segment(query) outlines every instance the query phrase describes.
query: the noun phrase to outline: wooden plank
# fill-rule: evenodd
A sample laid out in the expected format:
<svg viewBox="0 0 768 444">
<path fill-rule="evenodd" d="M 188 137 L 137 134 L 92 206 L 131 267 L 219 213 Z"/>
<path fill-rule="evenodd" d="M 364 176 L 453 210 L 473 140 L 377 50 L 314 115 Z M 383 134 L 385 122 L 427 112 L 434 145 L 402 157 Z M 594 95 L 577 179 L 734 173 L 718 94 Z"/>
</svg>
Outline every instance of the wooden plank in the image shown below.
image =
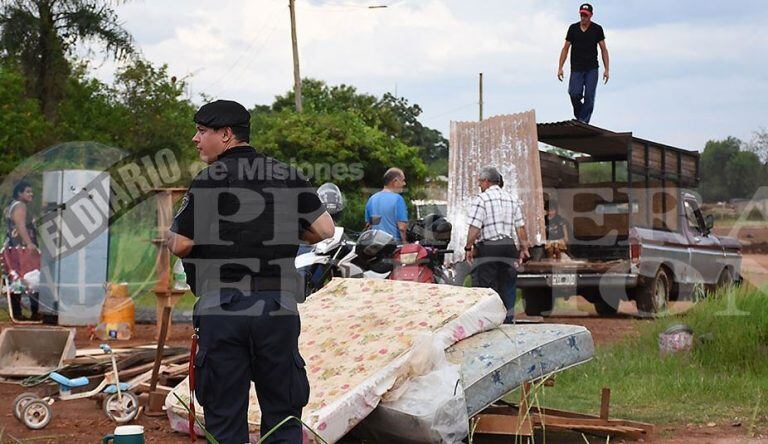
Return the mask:
<svg viewBox="0 0 768 444">
<path fill-rule="evenodd" d="M 150 387 L 150 391 L 154 391 L 159 373 L 160 366 L 162 362 L 163 354 L 170 318 L 172 308 L 169 306 L 165 306 L 163 310 L 161 326 L 157 349 L 156 352 Z"/>
<path fill-rule="evenodd" d="M 609 419 L 607 420 L 591 415 L 552 409 L 545 409 L 532 409 L 531 415 L 535 418 L 542 416 L 549 418 L 557 418 L 562 423 L 579 424 L 579 426 L 617 426 L 629 428 L 634 428 L 646 431 L 648 434 L 654 430 L 654 425 L 652 424 L 636 421 L 621 419 Z"/>
<path fill-rule="evenodd" d="M 665 172 L 670 173 L 676 173 L 678 168 L 677 167 L 677 153 L 673 151 L 667 150 L 665 152 Z"/>
<path fill-rule="evenodd" d="M 595 416 L 566 411 L 550 409 L 539 409 L 532 407 L 530 413 L 523 419 L 528 419 L 533 422 L 533 428 L 539 428 L 556 430 L 592 432 L 610 434 L 632 435 L 638 437 L 652 433 L 655 427 L 651 424 L 626 420 L 606 420 Z M 487 408 L 481 416 L 488 418 L 484 426 L 483 432 L 489 434 L 506 434 L 513 435 L 524 428 L 514 426 L 518 424 L 524 424 L 520 420 L 520 409 L 516 406 L 495 406 Z M 510 422 L 504 422 L 504 417 L 510 418 Z M 546 410 L 546 414 L 540 413 Z"/>
<path fill-rule="evenodd" d="M 611 392 L 610 388 L 603 388 L 602 391 L 601 396 L 600 419 L 607 420 L 609 416 L 610 400 Z"/>
<path fill-rule="evenodd" d="M 125 378 L 129 378 L 135 376 L 152 369 L 154 365 L 154 362 L 150 362 L 145 364 L 120 371 L 120 376 Z M 163 359 L 161 363 L 163 365 L 173 364 L 186 361 L 188 360 L 189 356 L 188 354 L 181 354 L 172 356 Z"/>
<path fill-rule="evenodd" d="M 653 146 L 649 146 L 648 157 L 649 165 L 648 163 L 649 168 L 658 171 L 662 171 L 662 163 L 661 158 L 662 154 L 660 148 Z"/>
<path fill-rule="evenodd" d="M 597 416 L 583 413 L 550 408 L 533 406 L 530 410 L 532 414 L 537 414 L 553 416 L 557 416 L 563 418 L 574 418 L 579 419 L 605 421 Z M 653 430 L 654 426 L 653 424 L 637 421 L 618 419 L 610 419 L 606 421 L 612 425 L 620 425 L 645 429 L 648 430 Z M 515 415 L 519 407 L 513 404 L 501 401 L 501 405 L 496 405 L 486 408 L 484 411 L 500 414 L 504 412 L 513 412 Z"/>
<path fill-rule="evenodd" d="M 632 142 L 632 150 L 631 165 L 637 167 L 644 169 L 645 167 L 645 148 L 644 144 L 641 144 L 636 142 Z"/>
<path fill-rule="evenodd" d="M 681 170 L 683 176 L 689 178 L 694 178 L 696 175 L 696 158 L 692 156 L 683 155 L 681 161 L 682 159 L 682 166 Z"/>
<path fill-rule="evenodd" d="M 526 420 L 515 415 L 480 414 L 475 417 L 476 421 L 474 431 L 475 434 L 503 435 L 516 436 L 532 436 L 533 432 L 530 420 Z"/>
</svg>

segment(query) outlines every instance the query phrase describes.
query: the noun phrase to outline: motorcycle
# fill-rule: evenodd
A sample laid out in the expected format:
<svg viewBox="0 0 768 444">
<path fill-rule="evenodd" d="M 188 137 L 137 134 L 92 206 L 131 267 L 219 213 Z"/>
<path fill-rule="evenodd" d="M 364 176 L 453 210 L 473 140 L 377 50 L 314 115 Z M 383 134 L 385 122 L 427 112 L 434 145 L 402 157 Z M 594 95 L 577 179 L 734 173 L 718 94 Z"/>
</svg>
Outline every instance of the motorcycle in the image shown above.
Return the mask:
<svg viewBox="0 0 768 444">
<path fill-rule="evenodd" d="M 389 278 L 393 280 L 427 283 L 450 284 L 454 282 L 449 274 L 447 269 L 443 266 L 445 254 L 453 253 L 453 250 L 439 249 L 432 247 L 424 246 L 418 243 L 411 243 L 401 246 L 395 253 L 393 259 L 393 268 Z"/>
<path fill-rule="evenodd" d="M 334 277 L 387 279 L 392 269 L 391 261 L 385 260 L 392 256 L 396 248 L 391 235 L 379 230 L 368 230 L 359 235 L 357 241 L 353 241 L 347 236 L 344 227 L 336 227 L 333 237 L 315 244 L 310 251 L 298 255 L 295 260 L 295 265 L 300 274 L 304 276 L 305 297 L 315 292 L 321 288 Z"/>
<path fill-rule="evenodd" d="M 453 270 L 449 269 L 444 266 L 446 254 L 450 254 L 454 251 L 445 249 L 449 242 L 452 229 L 452 225 L 440 215 L 430 214 L 419 220 L 410 222 L 406 233 L 408 243 L 398 248 L 393 255 L 393 269 L 389 279 L 396 280 L 426 283 L 454 284 Z"/>
</svg>

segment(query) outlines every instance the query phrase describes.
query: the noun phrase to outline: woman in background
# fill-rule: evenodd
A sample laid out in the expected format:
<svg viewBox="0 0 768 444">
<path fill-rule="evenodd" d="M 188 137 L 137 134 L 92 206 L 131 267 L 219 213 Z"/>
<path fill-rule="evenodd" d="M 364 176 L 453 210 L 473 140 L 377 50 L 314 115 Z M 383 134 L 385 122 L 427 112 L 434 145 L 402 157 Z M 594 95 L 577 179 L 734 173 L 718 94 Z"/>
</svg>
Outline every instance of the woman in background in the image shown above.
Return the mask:
<svg viewBox="0 0 768 444">
<path fill-rule="evenodd" d="M 19 181 L 13 189 L 13 199 L 5 211 L 7 226 L 6 240 L 4 245 L 4 249 L 23 247 L 34 250 L 39 261 L 39 253 L 37 241 L 37 232 L 33 218 L 28 208 L 33 199 L 34 195 L 31 185 L 25 181 Z M 22 292 L 14 291 L 11 296 L 12 312 L 14 319 L 22 320 L 21 299 Z M 37 320 L 39 307 L 38 292 L 29 293 L 31 319 Z M 12 282 L 24 278 L 18 273 L 32 270 L 6 270 Z M 39 268 L 39 264 L 34 268 Z"/>
</svg>

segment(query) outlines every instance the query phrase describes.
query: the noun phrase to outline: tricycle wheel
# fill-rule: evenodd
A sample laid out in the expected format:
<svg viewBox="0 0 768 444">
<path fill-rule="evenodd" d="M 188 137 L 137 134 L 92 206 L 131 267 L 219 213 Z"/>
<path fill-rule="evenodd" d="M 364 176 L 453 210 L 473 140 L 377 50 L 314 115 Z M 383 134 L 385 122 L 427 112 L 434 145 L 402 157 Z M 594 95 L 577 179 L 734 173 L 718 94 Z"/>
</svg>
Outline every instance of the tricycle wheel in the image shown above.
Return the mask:
<svg viewBox="0 0 768 444">
<path fill-rule="evenodd" d="M 126 423 L 132 420 L 137 416 L 139 405 L 139 401 L 136 395 L 129 391 L 121 391 L 121 399 L 119 398 L 117 393 L 110 394 L 105 399 L 103 405 L 103 410 L 107 417 L 118 423 Z"/>
<path fill-rule="evenodd" d="M 522 288 L 522 294 L 524 301 L 524 307 L 526 315 L 531 316 L 548 316 L 552 313 L 553 305 L 552 294 L 550 288 L 539 289 L 541 288 Z"/>
<path fill-rule="evenodd" d="M 21 394 L 16 397 L 13 403 L 13 413 L 17 420 L 21 421 L 24 409 L 29 402 L 40 398 L 36 393 L 26 392 Z"/>
<path fill-rule="evenodd" d="M 46 401 L 41 399 L 36 399 L 28 402 L 22 412 L 22 421 L 29 429 L 36 430 L 42 429 L 48 425 L 52 418 L 52 409 Z"/>
</svg>

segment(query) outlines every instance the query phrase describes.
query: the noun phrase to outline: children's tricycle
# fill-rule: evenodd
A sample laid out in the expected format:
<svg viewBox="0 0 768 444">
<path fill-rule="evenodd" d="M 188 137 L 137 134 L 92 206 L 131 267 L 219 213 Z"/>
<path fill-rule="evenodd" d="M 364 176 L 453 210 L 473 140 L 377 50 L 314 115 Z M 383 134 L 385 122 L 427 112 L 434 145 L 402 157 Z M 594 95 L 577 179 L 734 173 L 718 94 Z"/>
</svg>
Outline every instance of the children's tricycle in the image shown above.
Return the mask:
<svg viewBox="0 0 768 444">
<path fill-rule="evenodd" d="M 103 410 L 107 417 L 118 423 L 126 423 L 135 418 L 138 412 L 139 404 L 137 396 L 129 390 L 128 384 L 119 382 L 119 376 L 115 358 L 109 345 L 103 344 L 99 347 L 111 357 L 112 372 L 106 372 L 100 383 L 93 389 L 75 393 L 71 393 L 73 388 L 87 386 L 90 381 L 86 376 L 70 379 L 56 372 L 51 372 L 47 377 L 59 384 L 59 394 L 52 396 L 40 397 L 33 393 L 23 393 L 16 398 L 13 405 L 15 417 L 31 429 L 41 429 L 47 426 L 52 418 L 52 405 L 56 399 L 64 401 L 91 397 L 104 392 Z"/>
</svg>

